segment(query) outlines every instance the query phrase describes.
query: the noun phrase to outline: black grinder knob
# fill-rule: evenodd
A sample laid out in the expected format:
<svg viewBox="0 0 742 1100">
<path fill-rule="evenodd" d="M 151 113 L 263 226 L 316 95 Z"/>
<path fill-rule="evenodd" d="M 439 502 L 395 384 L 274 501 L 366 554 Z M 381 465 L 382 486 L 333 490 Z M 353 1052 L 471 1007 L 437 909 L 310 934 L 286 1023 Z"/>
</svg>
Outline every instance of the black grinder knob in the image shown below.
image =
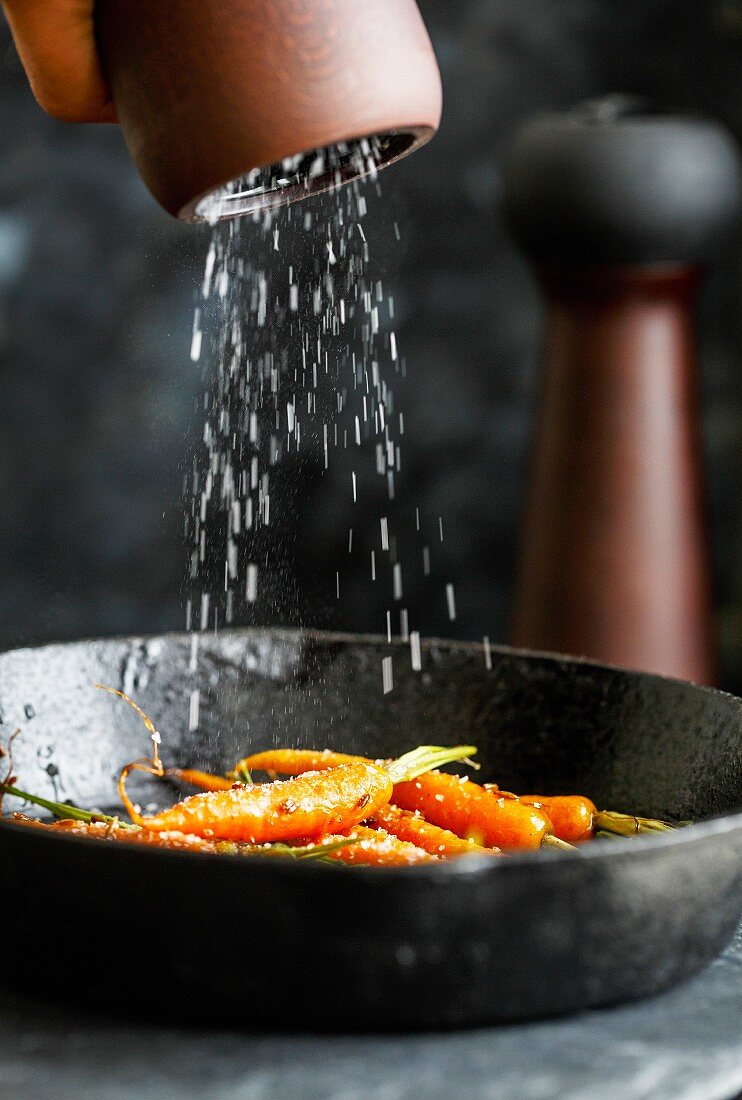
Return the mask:
<svg viewBox="0 0 742 1100">
<path fill-rule="evenodd" d="M 525 125 L 518 135 L 507 160 L 505 178 L 505 214 L 513 232 L 529 256 L 538 263 L 589 264 L 708 263 L 725 243 L 737 218 L 740 196 L 740 165 L 736 145 L 724 127 L 709 118 L 668 114 L 648 107 L 643 101 L 623 95 L 587 103 L 567 113 L 542 115 Z"/>
<path fill-rule="evenodd" d="M 547 299 L 543 386 L 519 567 L 513 639 L 516 645 L 575 654 L 708 683 L 716 677 L 702 479 L 693 311 L 701 270 L 733 236 L 740 205 L 740 160 L 734 141 L 722 126 L 708 119 L 652 111 L 636 100 L 618 96 L 530 121 L 517 136 L 505 168 L 505 213 L 514 234 L 535 266 Z"/>
</svg>

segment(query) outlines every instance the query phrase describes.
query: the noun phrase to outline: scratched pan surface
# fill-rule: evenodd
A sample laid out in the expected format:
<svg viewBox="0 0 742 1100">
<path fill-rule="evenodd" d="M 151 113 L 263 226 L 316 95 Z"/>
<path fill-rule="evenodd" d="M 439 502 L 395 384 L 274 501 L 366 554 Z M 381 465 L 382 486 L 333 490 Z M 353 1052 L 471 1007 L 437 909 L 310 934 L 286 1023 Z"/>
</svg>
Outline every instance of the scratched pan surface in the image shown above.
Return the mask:
<svg viewBox="0 0 742 1100">
<path fill-rule="evenodd" d="M 128 707 L 92 687 L 97 680 L 123 688 L 135 696 L 161 729 L 167 761 L 222 769 L 251 747 L 290 743 L 393 756 L 419 743 L 477 743 L 484 776 L 514 790 L 585 791 L 606 808 L 701 821 L 677 834 L 628 842 L 598 842 L 573 854 L 545 852 L 498 861 L 469 860 L 436 867 L 384 871 L 162 852 L 50 836 L 8 825 L 0 827 L 0 919 L 3 931 L 3 978 L 72 1002 L 83 996 L 117 1010 L 248 1026 L 377 1029 L 465 1025 L 559 1013 L 651 995 L 701 969 L 727 942 L 742 912 L 742 701 L 724 694 L 678 682 L 547 656 L 494 649 L 489 670 L 479 645 L 430 642 L 423 651 L 423 672 L 412 672 L 407 646 L 394 648 L 394 691 L 381 694 L 381 660 L 390 650 L 380 639 L 259 631 L 202 639 L 196 674 L 189 672 L 190 642 L 186 636 L 82 642 L 0 654 L 0 730 L 24 729 L 16 750 L 16 771 L 25 786 L 48 796 L 100 807 L 116 805 L 115 779 L 121 764 L 148 751 L 146 732 Z M 199 730 L 188 733 L 189 700 L 194 687 L 200 690 Z M 140 794 L 144 801 L 161 793 L 152 785 Z"/>
</svg>

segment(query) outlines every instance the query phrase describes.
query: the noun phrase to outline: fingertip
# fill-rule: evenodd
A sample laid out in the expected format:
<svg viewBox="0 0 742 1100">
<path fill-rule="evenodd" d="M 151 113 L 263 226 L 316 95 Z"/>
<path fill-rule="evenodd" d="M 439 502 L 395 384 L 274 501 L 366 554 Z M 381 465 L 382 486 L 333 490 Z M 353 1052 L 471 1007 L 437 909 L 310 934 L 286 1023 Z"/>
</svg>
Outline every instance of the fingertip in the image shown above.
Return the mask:
<svg viewBox="0 0 742 1100">
<path fill-rule="evenodd" d="M 70 123 L 117 123 L 118 119 L 114 103 L 110 100 L 102 104 L 96 102 L 89 99 L 76 101 L 69 98 L 59 99 L 55 96 L 41 91 L 32 85 L 32 89 L 37 102 L 44 112 L 57 120 Z"/>
</svg>

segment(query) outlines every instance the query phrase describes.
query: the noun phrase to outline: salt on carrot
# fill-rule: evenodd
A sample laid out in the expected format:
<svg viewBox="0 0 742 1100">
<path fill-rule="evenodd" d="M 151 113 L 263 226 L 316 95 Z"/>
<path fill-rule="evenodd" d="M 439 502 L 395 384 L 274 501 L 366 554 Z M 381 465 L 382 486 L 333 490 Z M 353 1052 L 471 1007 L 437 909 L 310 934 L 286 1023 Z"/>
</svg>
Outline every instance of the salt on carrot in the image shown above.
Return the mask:
<svg viewBox="0 0 742 1100">
<path fill-rule="evenodd" d="M 150 817 L 142 817 L 130 803 L 127 808 L 137 824 L 154 831 L 178 831 L 216 839 L 255 843 L 286 840 L 347 831 L 388 802 L 394 786 L 386 770 L 374 764 L 362 762 L 343 765 L 325 772 L 311 772 L 281 782 L 234 787 L 230 789 L 193 795 L 170 808 Z"/>
<path fill-rule="evenodd" d="M 425 819 L 462 837 L 474 840 L 485 847 L 498 847 L 504 849 L 535 849 L 549 843 L 553 835 L 553 828 L 547 815 L 541 810 L 499 792 L 489 791 L 465 778 L 437 771 L 431 771 L 412 781 L 396 784 L 391 801 L 403 809 L 420 812 Z"/>
<path fill-rule="evenodd" d="M 448 830 L 432 824 L 424 819 L 419 813 L 408 811 L 392 805 L 387 805 L 378 810 L 368 823 L 404 841 L 411 843 L 429 853 L 446 859 L 468 854 L 491 855 L 501 855 L 499 848 L 485 848 L 471 839 L 463 838 Z"/>
<path fill-rule="evenodd" d="M 544 796 L 538 795 L 520 795 L 520 801 L 544 811 L 552 823 L 554 835 L 564 841 L 574 844 L 583 842 L 593 838 L 595 831 L 594 818 L 598 811 L 595 805 L 589 798 L 579 795 Z"/>
<path fill-rule="evenodd" d="M 348 848 L 339 848 L 326 857 L 348 865 L 359 866 L 407 866 L 423 863 L 439 863 L 438 855 L 430 853 L 419 846 L 401 839 L 381 829 L 357 826 L 348 831 L 347 838 L 356 841 Z M 343 839 L 339 837 L 330 836 L 321 838 L 323 843 Z"/>
</svg>

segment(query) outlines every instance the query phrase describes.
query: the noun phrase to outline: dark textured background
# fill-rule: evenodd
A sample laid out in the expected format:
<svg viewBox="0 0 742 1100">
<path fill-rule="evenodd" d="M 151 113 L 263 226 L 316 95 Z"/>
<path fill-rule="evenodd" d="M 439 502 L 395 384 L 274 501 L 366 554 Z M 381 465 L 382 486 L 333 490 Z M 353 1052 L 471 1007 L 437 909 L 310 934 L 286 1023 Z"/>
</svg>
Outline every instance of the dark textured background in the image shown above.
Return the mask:
<svg viewBox="0 0 742 1100">
<path fill-rule="evenodd" d="M 208 233 L 179 225 L 158 209 L 138 180 L 117 129 L 69 126 L 44 117 L 30 96 L 5 27 L 0 38 L 0 491 L 0 646 L 85 635 L 152 631 L 183 626 L 183 563 L 181 484 L 199 426 L 194 410 L 203 384 L 187 358 L 194 294 L 201 275 Z M 446 540 L 436 547 L 435 587 L 408 573 L 405 596 L 415 623 L 441 633 L 505 639 L 519 514 L 537 376 L 540 305 L 530 274 L 505 234 L 498 210 L 502 153 L 519 123 L 533 113 L 616 91 L 645 93 L 662 103 L 714 113 L 742 135 L 742 3 L 699 0 L 421 0 L 445 78 L 445 116 L 434 144 L 382 176 L 385 200 L 370 215 L 384 228 L 396 217 L 402 226 L 403 246 L 381 248 L 376 259 L 397 304 L 398 334 L 411 372 L 400 396 L 408 419 L 398 513 L 419 504 L 427 516 L 445 516 Z M 734 256 L 705 288 L 700 320 L 704 421 L 719 621 L 728 687 L 742 685 L 742 517 L 737 487 L 742 466 L 742 406 L 739 263 Z M 348 518 L 338 486 L 339 471 L 307 486 L 311 506 L 299 517 L 297 573 L 334 584 L 334 561 L 347 537 Z M 347 579 L 348 600 L 318 614 L 323 622 L 379 630 L 387 598 L 371 590 L 365 564 Z M 445 579 L 457 582 L 458 619 L 449 624 L 441 590 Z M 377 525 L 380 502 L 369 499 L 364 524 Z"/>
</svg>

